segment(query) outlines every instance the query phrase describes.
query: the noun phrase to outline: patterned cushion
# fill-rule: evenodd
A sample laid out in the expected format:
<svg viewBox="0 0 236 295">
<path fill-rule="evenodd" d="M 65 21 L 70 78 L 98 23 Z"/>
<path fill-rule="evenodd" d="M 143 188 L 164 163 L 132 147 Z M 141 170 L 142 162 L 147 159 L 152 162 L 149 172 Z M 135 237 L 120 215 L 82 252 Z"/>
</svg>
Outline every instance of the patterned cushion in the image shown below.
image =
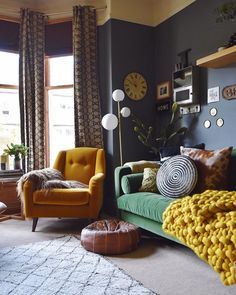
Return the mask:
<svg viewBox="0 0 236 295">
<path fill-rule="evenodd" d="M 200 193 L 208 189 L 212 189 L 221 190 L 227 189 L 228 185 L 227 181 L 228 177 L 228 168 L 230 157 L 232 151 L 232 147 L 227 147 L 220 150 L 214 150 L 216 151 L 208 150 L 202 150 L 191 148 L 187 148 L 181 147 L 181 154 L 186 155 L 193 159 L 198 169 L 199 178 L 198 183 L 195 191 Z"/>
<path fill-rule="evenodd" d="M 192 192 L 196 186 L 198 177 L 197 168 L 193 160 L 186 156 L 177 155 L 165 161 L 158 171 L 156 179 L 158 189 L 163 196 L 175 198 L 186 196 Z"/>
<path fill-rule="evenodd" d="M 156 177 L 158 170 L 158 168 L 144 168 L 143 178 L 141 188 L 140 186 L 139 191 L 148 192 L 158 192 L 157 186 L 156 183 Z"/>
<path fill-rule="evenodd" d="M 125 163 L 124 166 L 127 166 L 131 168 L 132 173 L 143 173 L 145 167 L 146 168 L 158 168 L 159 166 L 159 164 L 155 161 L 139 160 L 141 161 L 129 162 Z"/>
</svg>

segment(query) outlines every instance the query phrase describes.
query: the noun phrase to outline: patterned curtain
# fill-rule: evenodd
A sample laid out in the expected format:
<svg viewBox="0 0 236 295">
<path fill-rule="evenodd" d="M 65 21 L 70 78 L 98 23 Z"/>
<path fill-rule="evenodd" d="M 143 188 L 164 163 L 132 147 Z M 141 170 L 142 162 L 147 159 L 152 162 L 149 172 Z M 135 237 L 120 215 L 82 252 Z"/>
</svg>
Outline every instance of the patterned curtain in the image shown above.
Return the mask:
<svg viewBox="0 0 236 295">
<path fill-rule="evenodd" d="M 75 111 L 75 145 L 80 146 L 103 147 L 103 140 L 101 124 L 101 119 L 100 102 L 97 73 L 97 33 L 96 10 L 91 7 L 74 6 L 73 9 L 73 43 L 74 65 L 74 95 L 75 103 L 74 101 Z"/>
<path fill-rule="evenodd" d="M 28 9 L 21 9 L 20 36 L 20 45 L 19 51 L 20 55 L 19 62 L 19 94 L 21 118 L 21 134 L 22 142 L 29 147 L 29 150 L 24 167 L 26 171 L 37 169 L 41 169 L 45 167 L 45 121 L 44 98 L 44 57 L 45 35 L 45 16 L 40 13 L 31 11 Z"/>
</svg>

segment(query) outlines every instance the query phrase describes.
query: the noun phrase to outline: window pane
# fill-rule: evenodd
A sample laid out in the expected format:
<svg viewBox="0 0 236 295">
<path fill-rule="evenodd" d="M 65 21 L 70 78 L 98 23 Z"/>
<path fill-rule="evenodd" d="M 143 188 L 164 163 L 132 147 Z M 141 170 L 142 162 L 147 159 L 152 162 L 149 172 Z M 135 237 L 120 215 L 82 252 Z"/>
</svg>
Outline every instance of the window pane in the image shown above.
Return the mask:
<svg viewBox="0 0 236 295">
<path fill-rule="evenodd" d="M 64 56 L 66 57 L 62 57 L 50 58 L 49 61 L 49 72 L 50 77 L 49 78 L 50 82 L 50 86 L 66 85 L 70 85 L 73 84 L 73 57 L 71 56 Z"/>
<path fill-rule="evenodd" d="M 6 145 L 11 143 L 19 144 L 21 143 L 20 134 L 20 116 L 19 105 L 18 90 L 4 89 L 0 87 L 0 155 L 6 147 Z M 6 169 L 13 169 L 13 157 L 9 157 L 10 163 Z"/>
<path fill-rule="evenodd" d="M 5 52 L 0 52 L 0 84 L 17 85 L 19 84 L 19 55 L 17 54 Z"/>
<path fill-rule="evenodd" d="M 59 151 L 62 150 L 69 149 L 74 147 L 74 107 L 73 92 L 73 88 L 69 88 L 65 89 L 50 90 L 48 91 L 49 101 L 49 136 L 50 162 L 50 166 L 52 166 Z"/>
</svg>

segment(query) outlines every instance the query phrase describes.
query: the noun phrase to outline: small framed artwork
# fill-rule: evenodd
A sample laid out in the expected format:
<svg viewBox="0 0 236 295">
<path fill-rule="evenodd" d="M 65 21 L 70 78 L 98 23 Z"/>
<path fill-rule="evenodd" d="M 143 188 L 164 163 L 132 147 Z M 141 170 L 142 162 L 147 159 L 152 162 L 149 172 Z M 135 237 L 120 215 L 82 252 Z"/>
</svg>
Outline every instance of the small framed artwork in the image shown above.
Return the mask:
<svg viewBox="0 0 236 295">
<path fill-rule="evenodd" d="M 208 91 L 208 95 L 207 102 L 210 103 L 216 102 L 219 101 L 220 97 L 219 96 L 219 87 L 217 86 L 218 87 L 209 88 Z"/>
<path fill-rule="evenodd" d="M 170 98 L 171 94 L 171 81 L 167 81 L 157 84 L 157 100 L 160 100 Z"/>
</svg>

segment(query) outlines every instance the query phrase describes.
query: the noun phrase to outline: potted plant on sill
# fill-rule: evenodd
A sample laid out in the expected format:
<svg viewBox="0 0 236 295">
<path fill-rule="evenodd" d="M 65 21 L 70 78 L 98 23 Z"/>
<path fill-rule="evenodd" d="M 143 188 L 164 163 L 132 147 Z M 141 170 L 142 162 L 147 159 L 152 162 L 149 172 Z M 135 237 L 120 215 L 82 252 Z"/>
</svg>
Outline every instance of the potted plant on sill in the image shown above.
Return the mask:
<svg viewBox="0 0 236 295">
<path fill-rule="evenodd" d="M 14 170 L 22 169 L 21 168 L 21 159 L 25 157 L 27 155 L 28 151 L 28 147 L 22 144 L 15 144 L 11 143 L 9 146 L 8 144 L 6 149 L 4 149 L 4 153 L 10 156 L 14 156 Z"/>
</svg>

